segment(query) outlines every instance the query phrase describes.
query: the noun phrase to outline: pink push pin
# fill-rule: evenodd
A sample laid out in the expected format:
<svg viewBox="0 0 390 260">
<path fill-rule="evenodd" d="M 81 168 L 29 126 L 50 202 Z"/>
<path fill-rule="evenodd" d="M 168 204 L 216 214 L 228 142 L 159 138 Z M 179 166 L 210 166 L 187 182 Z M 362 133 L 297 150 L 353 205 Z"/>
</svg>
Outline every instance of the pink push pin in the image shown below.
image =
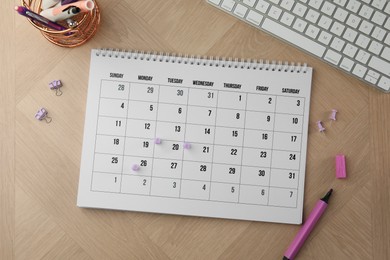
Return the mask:
<svg viewBox="0 0 390 260">
<path fill-rule="evenodd" d="M 332 109 L 331 115 L 330 115 L 329 119 L 335 121 L 336 121 L 336 113 L 339 112 L 335 109 Z"/>
<path fill-rule="evenodd" d="M 345 155 L 341 154 L 337 154 L 339 155 L 336 155 L 336 178 L 341 179 L 343 179 L 347 177 L 346 174 L 346 170 Z"/>
<path fill-rule="evenodd" d="M 183 148 L 187 150 L 191 149 L 191 144 L 187 142 L 184 142 L 183 147 Z"/>
<path fill-rule="evenodd" d="M 155 138 L 154 143 L 157 144 L 161 144 L 161 142 L 162 142 L 160 138 Z"/>
<path fill-rule="evenodd" d="M 56 90 L 56 94 L 57 96 L 61 96 L 62 94 L 62 92 L 60 88 L 62 87 L 62 82 L 59 80 L 55 80 L 49 83 L 49 88 L 52 90 L 56 89 L 54 90 Z"/>
<path fill-rule="evenodd" d="M 139 171 L 140 167 L 138 164 L 134 164 L 132 167 L 132 170 L 135 171 Z"/>
<path fill-rule="evenodd" d="M 50 123 L 52 120 L 52 118 L 47 116 L 48 112 L 43 107 L 39 109 L 35 115 L 35 118 L 40 121 L 44 120 L 48 123 Z"/>
<path fill-rule="evenodd" d="M 323 126 L 321 121 L 317 121 L 317 126 L 320 132 L 324 132 L 325 130 L 325 128 Z"/>
</svg>

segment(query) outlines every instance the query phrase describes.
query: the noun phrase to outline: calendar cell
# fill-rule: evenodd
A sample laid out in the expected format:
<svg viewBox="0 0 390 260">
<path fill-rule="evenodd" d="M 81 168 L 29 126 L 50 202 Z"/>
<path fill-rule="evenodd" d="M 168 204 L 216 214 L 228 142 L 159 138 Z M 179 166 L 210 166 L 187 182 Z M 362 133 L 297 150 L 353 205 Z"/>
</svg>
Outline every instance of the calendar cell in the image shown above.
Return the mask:
<svg viewBox="0 0 390 260">
<path fill-rule="evenodd" d="M 185 125 L 186 124 L 178 123 L 158 122 L 157 121 L 156 136 L 157 136 L 163 140 L 180 141 L 184 141 Z"/>
<path fill-rule="evenodd" d="M 241 170 L 242 171 L 241 178 L 241 184 L 254 185 L 265 186 L 269 186 L 271 168 L 253 167 L 243 166 Z"/>
<path fill-rule="evenodd" d="M 155 121 L 143 120 L 128 119 L 127 122 L 126 136 L 132 137 L 149 138 L 151 138 L 150 139 L 155 137 L 155 129 L 156 125 Z"/>
<path fill-rule="evenodd" d="M 210 125 L 215 126 L 216 110 L 215 108 L 208 107 L 204 107 L 188 106 L 187 123 L 193 124 Z"/>
<path fill-rule="evenodd" d="M 268 130 L 272 131 L 274 127 L 274 122 L 275 116 L 273 113 L 265 112 L 259 112 L 247 111 L 246 114 L 245 128 L 247 129 L 262 130 Z"/>
<path fill-rule="evenodd" d="M 182 166 L 182 161 L 177 160 L 159 159 L 154 159 L 153 164 L 153 177 L 175 178 L 181 178 Z"/>
<path fill-rule="evenodd" d="M 189 89 L 187 88 L 182 87 L 178 87 L 160 86 L 160 90 L 159 101 L 161 103 L 172 103 L 186 105 L 187 103 L 188 93 Z"/>
<path fill-rule="evenodd" d="M 159 145 L 155 145 L 154 156 L 155 158 L 166 159 L 181 160 L 183 155 L 183 144 L 182 142 L 174 141 L 169 141 L 163 140 L 161 144 Z"/>
<path fill-rule="evenodd" d="M 298 177 L 299 172 L 297 171 L 292 170 L 272 169 L 271 174 L 270 186 L 278 187 L 291 188 L 297 189 L 298 187 Z"/>
<path fill-rule="evenodd" d="M 219 126 L 231 127 L 244 128 L 245 116 L 245 111 L 241 110 L 221 109 L 218 108 L 217 113 L 216 125 Z"/>
<path fill-rule="evenodd" d="M 191 143 L 191 148 L 189 149 L 184 150 L 184 155 L 183 160 L 189 161 L 206 162 L 211 162 L 213 157 L 213 149 L 214 149 L 213 145 L 207 144 L 195 143 Z"/>
<path fill-rule="evenodd" d="M 218 96 L 218 91 L 211 90 L 195 89 L 190 89 L 190 95 L 188 99 L 188 105 L 200 105 L 208 107 L 216 107 Z"/>
<path fill-rule="evenodd" d="M 299 170 L 300 162 L 300 154 L 299 152 L 281 151 L 277 150 L 273 150 L 272 159 L 272 168 L 291 169 L 295 170 Z"/>
<path fill-rule="evenodd" d="M 244 148 L 243 151 L 243 157 L 242 164 L 246 166 L 247 166 L 270 167 L 271 163 L 271 150 L 265 149 Z"/>
<path fill-rule="evenodd" d="M 260 148 L 271 149 L 273 146 L 273 137 L 274 133 L 269 131 L 265 131 L 251 130 L 246 129 L 245 132 L 244 143 L 244 147 Z"/>
<path fill-rule="evenodd" d="M 192 162 L 184 161 L 183 164 L 182 179 L 196 180 L 205 181 L 210 181 L 211 177 L 212 166 L 211 163 L 199 162 Z"/>
<path fill-rule="evenodd" d="M 118 155 L 121 155 L 123 152 L 125 142 L 125 138 L 123 137 L 111 136 L 101 135 L 97 135 L 96 138 L 95 152 L 98 153 L 106 153 Z"/>
<path fill-rule="evenodd" d="M 269 194 L 269 188 L 267 187 L 260 186 L 240 185 L 240 190 L 239 201 L 240 203 L 249 204 L 263 205 L 267 205 L 268 198 Z"/>
<path fill-rule="evenodd" d="M 94 164 L 93 170 L 99 172 L 112 173 L 116 173 L 120 174 L 122 171 L 123 156 L 114 155 L 110 154 L 105 154 L 95 153 Z"/>
<path fill-rule="evenodd" d="M 201 125 L 197 125 L 187 124 L 186 127 L 186 134 L 187 139 L 191 139 L 192 142 L 210 144 L 212 144 L 214 140 L 215 127 L 211 126 Z"/>
<path fill-rule="evenodd" d="M 114 99 L 101 98 L 100 100 L 99 109 L 99 115 L 103 116 L 107 116 L 116 117 L 126 118 L 128 107 L 128 100 Z"/>
<path fill-rule="evenodd" d="M 290 97 L 280 96 L 277 98 L 276 113 L 283 113 L 294 114 L 303 115 L 305 98 L 294 97 Z"/>
<path fill-rule="evenodd" d="M 157 112 L 157 103 L 151 102 L 133 101 L 129 101 L 129 107 L 128 111 L 127 118 L 134 119 L 156 120 Z"/>
<path fill-rule="evenodd" d="M 224 108 L 239 109 L 243 110 L 245 109 L 247 96 L 245 93 L 237 92 L 232 92 L 220 91 L 218 95 L 218 108 Z"/>
<path fill-rule="evenodd" d="M 181 182 L 179 179 L 175 179 L 159 178 L 154 177 L 152 178 L 151 189 L 151 195 L 155 196 L 170 197 L 179 197 Z"/>
<path fill-rule="evenodd" d="M 275 110 L 275 104 L 276 96 L 265 95 L 257 94 L 248 94 L 247 101 L 247 110 L 257 111 L 262 112 L 274 112 Z"/>
<path fill-rule="evenodd" d="M 274 132 L 274 140 L 273 147 L 274 149 L 283 150 L 296 151 L 300 151 L 301 147 L 301 134 L 293 133 Z"/>
<path fill-rule="evenodd" d="M 225 145 L 238 146 L 242 146 L 244 134 L 244 130 L 239 128 L 233 129 L 235 128 L 216 127 L 216 131 L 214 143 L 216 144 Z"/>
<path fill-rule="evenodd" d="M 144 176 L 151 176 L 152 171 L 153 167 L 153 158 L 143 157 L 129 156 L 125 156 L 124 159 L 123 170 L 123 174 L 131 175 Z M 139 169 L 138 170 L 134 170 L 132 169 L 133 165 L 138 165 Z"/>
<path fill-rule="evenodd" d="M 123 136 L 125 135 L 126 123 L 126 119 L 122 118 L 112 117 L 107 117 L 99 116 L 98 120 L 97 133 L 97 134 L 108 135 L 119 136 Z"/>
<path fill-rule="evenodd" d="M 214 201 L 231 202 L 238 202 L 239 190 L 239 185 L 237 184 L 217 183 L 211 183 L 210 196 L 210 200 Z"/>
<path fill-rule="evenodd" d="M 150 189 L 151 177 L 140 176 L 128 175 L 123 175 L 122 178 L 121 192 L 123 193 L 136 194 L 145 195 L 149 195 L 150 191 Z"/>
<path fill-rule="evenodd" d="M 196 199 L 203 200 L 207 200 L 209 199 L 210 191 L 210 184 L 209 182 L 199 181 L 186 180 L 182 180 L 181 185 L 181 189 L 180 196 L 181 198 Z"/>
<path fill-rule="evenodd" d="M 104 80 L 103 80 L 102 79 L 101 86 L 101 90 L 100 97 L 111 98 L 124 99 L 128 99 L 129 94 L 130 84 L 126 82 Z"/>
<path fill-rule="evenodd" d="M 274 131 L 277 131 L 295 133 L 301 133 L 302 131 L 303 121 L 303 117 L 298 115 L 280 114 L 276 114 Z"/>
<path fill-rule="evenodd" d="M 121 175 L 115 174 L 110 174 L 98 172 L 93 172 L 92 184 L 91 188 L 93 191 L 108 192 L 119 192 L 120 190 L 120 181 Z"/>
<path fill-rule="evenodd" d="M 184 105 L 169 104 L 165 104 L 159 103 L 157 120 L 159 121 L 176 122 L 185 123 L 186 121 L 187 107 Z"/>
<path fill-rule="evenodd" d="M 240 181 L 241 170 L 241 166 L 237 165 L 219 164 L 215 164 L 215 162 L 212 166 L 212 181 L 215 182 L 219 182 L 234 183 L 238 184 Z"/>
<path fill-rule="evenodd" d="M 239 165 L 241 164 L 242 152 L 242 147 L 232 146 L 225 146 L 215 145 L 214 148 L 214 155 L 213 160 L 215 163 Z"/>
<path fill-rule="evenodd" d="M 157 102 L 159 94 L 159 89 L 158 85 L 149 84 L 135 83 L 131 83 L 131 85 L 129 99 L 132 100 L 146 101 Z"/>
<path fill-rule="evenodd" d="M 270 205 L 284 207 L 296 207 L 297 201 L 297 190 L 295 189 L 291 189 L 279 188 L 271 187 L 269 193 L 269 200 L 268 204 Z"/>
<path fill-rule="evenodd" d="M 124 154 L 127 155 L 133 156 L 148 157 L 153 157 L 154 143 L 155 142 L 151 139 L 133 138 L 126 138 L 125 142 L 125 147 Z"/>
</svg>

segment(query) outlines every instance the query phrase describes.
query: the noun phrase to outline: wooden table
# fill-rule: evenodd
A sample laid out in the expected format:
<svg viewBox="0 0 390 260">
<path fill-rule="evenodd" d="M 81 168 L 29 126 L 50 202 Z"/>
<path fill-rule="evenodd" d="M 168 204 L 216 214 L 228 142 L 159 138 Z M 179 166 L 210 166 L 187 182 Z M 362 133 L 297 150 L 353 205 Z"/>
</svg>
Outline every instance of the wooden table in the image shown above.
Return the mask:
<svg viewBox="0 0 390 260">
<path fill-rule="evenodd" d="M 79 209 L 76 204 L 88 80 L 90 48 L 112 48 L 246 58 L 306 62 L 315 69 L 312 88 L 304 211 L 305 218 L 318 200 L 331 186 L 335 189 L 329 208 L 298 255 L 298 259 L 390 259 L 390 97 L 282 42 L 210 6 L 203 0 L 101 0 L 102 22 L 97 35 L 85 45 L 72 49 L 57 47 L 47 41 L 22 17 L 12 11 L 16 1 L 5 1 L 1 11 L 0 121 L 1 154 L 0 175 L 0 259 L 280 259 L 300 226 L 255 222 L 89 209 Z M 342 152 L 347 156 L 348 179 L 341 180 L 335 178 L 334 156 Z M 339 109 L 338 119 L 323 135 L 317 131 L 315 121 L 328 118 L 331 108 Z M 53 121 L 49 124 L 35 120 L 34 115 L 40 106 L 46 107 Z M 48 82 L 60 78 L 64 84 L 62 96 L 58 97 L 48 87 Z"/>
</svg>

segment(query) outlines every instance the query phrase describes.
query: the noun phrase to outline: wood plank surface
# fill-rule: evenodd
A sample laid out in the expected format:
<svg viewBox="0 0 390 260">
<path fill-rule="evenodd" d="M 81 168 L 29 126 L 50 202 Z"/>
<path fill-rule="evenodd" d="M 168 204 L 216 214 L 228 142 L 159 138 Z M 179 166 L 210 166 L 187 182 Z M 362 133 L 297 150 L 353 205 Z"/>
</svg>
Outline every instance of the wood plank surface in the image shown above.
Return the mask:
<svg viewBox="0 0 390 260">
<path fill-rule="evenodd" d="M 0 11 L 1 52 L 0 69 L 0 127 L 0 259 L 267 259 L 280 259 L 300 227 L 292 225 L 131 212 L 126 212 L 78 208 L 76 204 L 88 82 L 90 50 L 94 48 L 112 48 L 196 55 L 305 62 L 314 68 L 311 103 L 304 208 L 305 219 L 318 199 L 332 186 L 335 191 L 330 205 L 296 259 L 390 259 L 390 94 L 384 94 L 304 53 L 212 7 L 203 0 L 98 0 L 102 13 L 100 26 L 96 35 L 84 45 L 71 49 L 58 47 L 50 43 L 22 17 L 13 12 L 13 6 L 20 2 L 6 0 Z M 342 181 L 335 178 L 334 156 L 339 153 L 346 154 L 348 178 Z M 35 119 L 34 115 L 39 107 L 46 107 L 52 120 L 50 124 Z M 47 86 L 55 78 L 63 81 L 63 95 L 58 97 Z M 331 124 L 327 119 L 332 108 L 338 109 L 338 120 Z M 323 120 L 327 129 L 325 134 L 319 133 L 314 122 L 318 120 Z"/>
</svg>

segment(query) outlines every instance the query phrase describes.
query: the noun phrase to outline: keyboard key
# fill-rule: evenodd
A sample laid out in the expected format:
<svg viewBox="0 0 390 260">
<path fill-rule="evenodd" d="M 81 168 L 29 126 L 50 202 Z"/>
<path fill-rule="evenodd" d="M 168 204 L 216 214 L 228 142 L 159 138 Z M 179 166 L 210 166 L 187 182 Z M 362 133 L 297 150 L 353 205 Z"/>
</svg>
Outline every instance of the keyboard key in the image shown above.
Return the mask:
<svg viewBox="0 0 390 260">
<path fill-rule="evenodd" d="M 386 0 L 373 0 L 372 5 L 374 7 L 380 10 L 382 10 L 386 2 Z"/>
<path fill-rule="evenodd" d="M 383 89 L 385 90 L 389 90 L 390 88 L 390 79 L 386 77 L 382 76 L 378 83 L 378 86 Z"/>
<path fill-rule="evenodd" d="M 284 12 L 280 21 L 288 26 L 292 26 L 291 25 L 294 19 L 294 16 L 287 12 Z"/>
<path fill-rule="evenodd" d="M 326 30 L 328 30 L 332 22 L 333 21 L 329 18 L 323 15 L 320 19 L 318 25 Z"/>
<path fill-rule="evenodd" d="M 339 36 L 341 36 L 344 30 L 345 26 L 337 22 L 334 22 L 332 27 L 330 31 L 335 34 Z"/>
<path fill-rule="evenodd" d="M 331 44 L 331 48 L 332 48 L 340 52 L 344 46 L 345 45 L 345 41 L 337 37 L 334 37 L 332 42 Z"/>
<path fill-rule="evenodd" d="M 381 55 L 381 57 L 389 61 L 390 63 L 390 49 L 389 47 L 385 47 Z"/>
<path fill-rule="evenodd" d="M 353 70 L 352 73 L 357 76 L 361 78 L 363 77 L 367 69 L 367 68 L 359 64 L 356 64 L 356 65 Z"/>
<path fill-rule="evenodd" d="M 282 38 L 291 43 L 317 56 L 322 57 L 322 56 L 325 51 L 325 47 L 305 37 L 300 34 L 293 31 L 269 19 L 265 19 L 262 25 L 262 28 L 267 31 L 277 36 Z"/>
<path fill-rule="evenodd" d="M 348 25 L 354 28 L 358 28 L 357 27 L 361 20 L 362 19 L 353 14 L 352 14 L 348 17 L 347 24 Z"/>
<path fill-rule="evenodd" d="M 365 78 L 365 80 L 373 84 L 377 84 L 376 83 L 378 80 L 374 78 L 367 74 Z"/>
<path fill-rule="evenodd" d="M 371 16 L 374 10 L 374 9 L 366 5 L 363 5 L 363 6 L 360 11 L 359 14 L 361 16 L 367 19 L 369 19 Z"/>
<path fill-rule="evenodd" d="M 243 3 L 248 6 L 253 7 L 256 1 L 257 0 L 244 0 Z"/>
<path fill-rule="evenodd" d="M 384 11 L 386 12 L 384 13 L 390 14 L 390 2 L 388 2 Z"/>
<path fill-rule="evenodd" d="M 333 1 L 336 5 L 337 4 L 341 6 L 344 6 L 347 0 L 335 0 Z"/>
<path fill-rule="evenodd" d="M 341 68 L 347 71 L 351 71 L 352 67 L 353 67 L 354 63 L 352 60 L 345 57 L 344 57 L 340 65 Z"/>
<path fill-rule="evenodd" d="M 271 6 L 270 10 L 268 14 L 270 17 L 276 19 L 274 20 L 278 20 L 282 12 L 283 11 L 279 8 L 275 6 Z"/>
<path fill-rule="evenodd" d="M 319 9 L 323 1 L 324 0 L 310 0 L 309 5 L 310 6 L 316 9 Z"/>
<path fill-rule="evenodd" d="M 290 11 L 294 3 L 294 1 L 292 0 L 283 0 L 280 5 L 281 7 L 289 11 Z"/>
<path fill-rule="evenodd" d="M 317 36 L 320 30 L 319 28 L 315 26 L 310 24 L 307 30 L 306 31 L 306 35 L 307 35 L 312 38 L 315 39 Z"/>
<path fill-rule="evenodd" d="M 269 5 L 268 3 L 263 0 L 259 0 L 255 8 L 257 10 L 263 13 L 267 13 L 267 12 Z"/>
<path fill-rule="evenodd" d="M 390 76 L 390 67 L 389 62 L 386 61 L 382 59 L 375 57 L 377 56 L 372 56 L 372 57 L 368 65 L 374 69 L 386 75 L 386 76 Z"/>
<path fill-rule="evenodd" d="M 390 17 L 389 17 L 386 22 L 384 26 L 386 29 L 390 30 Z M 390 4 L 389 5 L 390 7 Z"/>
<path fill-rule="evenodd" d="M 334 15 L 334 18 L 340 21 L 340 22 L 344 22 L 348 14 L 347 11 L 344 10 L 340 8 L 337 8 L 337 9 Z"/>
<path fill-rule="evenodd" d="M 384 41 L 385 44 L 390 45 L 390 34 L 389 32 L 385 40 Z"/>
<path fill-rule="evenodd" d="M 252 10 L 250 10 L 246 18 L 246 20 L 247 20 L 254 24 L 258 26 L 258 24 L 259 26 L 261 22 L 263 18 L 263 16 L 262 15 Z"/>
<path fill-rule="evenodd" d="M 334 50 L 329 49 L 325 55 L 324 58 L 325 60 L 335 65 L 339 65 L 338 64 L 342 56 L 337 52 L 333 51 Z"/>
<path fill-rule="evenodd" d="M 324 31 L 321 31 L 320 35 L 318 39 L 320 42 L 326 45 L 328 45 L 332 38 L 332 35 Z"/>
<path fill-rule="evenodd" d="M 231 0 L 224 0 L 221 6 L 223 8 L 228 11 L 231 11 L 233 8 L 235 4 L 235 1 Z"/>
<path fill-rule="evenodd" d="M 314 24 L 316 23 L 320 15 L 319 12 L 316 11 L 312 9 L 311 9 L 307 12 L 306 19 Z"/>
<path fill-rule="evenodd" d="M 243 18 L 245 15 L 248 9 L 248 8 L 240 4 L 237 4 L 236 9 L 235 7 L 234 14 L 235 14 L 240 17 Z"/>
<path fill-rule="evenodd" d="M 344 33 L 343 38 L 351 42 L 354 42 L 355 38 L 356 38 L 358 33 L 354 30 L 350 28 L 347 28 Z"/>
<path fill-rule="evenodd" d="M 363 50 L 359 50 L 359 51 L 355 58 L 356 60 L 364 64 L 366 63 L 371 55 L 365 51 Z"/>
<path fill-rule="evenodd" d="M 382 13 L 381 13 L 378 11 L 376 11 L 373 16 L 372 19 L 373 22 L 379 25 L 382 25 L 384 22 L 386 18 L 386 16 Z"/>
<path fill-rule="evenodd" d="M 374 26 L 373 24 L 369 22 L 364 20 L 361 24 L 359 28 L 360 31 L 368 35 L 369 35 L 372 30 Z"/>
<path fill-rule="evenodd" d="M 276 5 L 278 5 L 280 0 L 268 0 L 271 2 L 275 4 Z"/>
<path fill-rule="evenodd" d="M 370 45 L 368 50 L 373 53 L 377 55 L 379 55 L 379 54 L 381 51 L 383 47 L 383 45 L 382 44 L 378 42 L 373 40 Z"/>
<path fill-rule="evenodd" d="M 218 4 L 222 1 L 220 0 L 210 0 L 208 1 L 216 5 L 220 5 Z"/>
<path fill-rule="evenodd" d="M 333 16 L 332 15 L 336 7 L 335 5 L 331 3 L 326 1 L 321 9 L 321 11 L 329 16 Z"/>
<path fill-rule="evenodd" d="M 349 11 L 356 13 L 358 10 L 361 4 L 358 1 L 354 0 L 349 0 L 347 6 L 346 5 L 347 10 L 351 10 Z"/>
<path fill-rule="evenodd" d="M 386 33 L 387 32 L 383 29 L 378 27 L 375 27 L 374 31 L 372 32 L 371 36 L 379 41 L 382 41 Z"/>
<path fill-rule="evenodd" d="M 345 48 L 343 52 L 346 55 L 352 58 L 354 57 L 358 49 L 357 47 L 348 43 Z"/>
<path fill-rule="evenodd" d="M 297 18 L 293 26 L 294 29 L 300 32 L 303 32 L 305 29 L 307 24 L 308 23 L 303 20 L 298 18 Z"/>
<path fill-rule="evenodd" d="M 372 70 L 368 70 L 367 75 L 368 75 L 376 79 L 378 79 L 380 75 L 380 74 Z"/>
<path fill-rule="evenodd" d="M 370 39 L 362 34 L 361 33 L 358 37 L 357 41 L 356 39 L 356 44 L 361 47 L 365 49 L 365 47 L 366 49 L 370 41 Z"/>
<path fill-rule="evenodd" d="M 305 14 L 307 7 L 299 3 L 298 3 L 295 5 L 295 9 L 294 7 L 293 13 L 301 17 L 303 17 L 304 13 Z"/>
</svg>

